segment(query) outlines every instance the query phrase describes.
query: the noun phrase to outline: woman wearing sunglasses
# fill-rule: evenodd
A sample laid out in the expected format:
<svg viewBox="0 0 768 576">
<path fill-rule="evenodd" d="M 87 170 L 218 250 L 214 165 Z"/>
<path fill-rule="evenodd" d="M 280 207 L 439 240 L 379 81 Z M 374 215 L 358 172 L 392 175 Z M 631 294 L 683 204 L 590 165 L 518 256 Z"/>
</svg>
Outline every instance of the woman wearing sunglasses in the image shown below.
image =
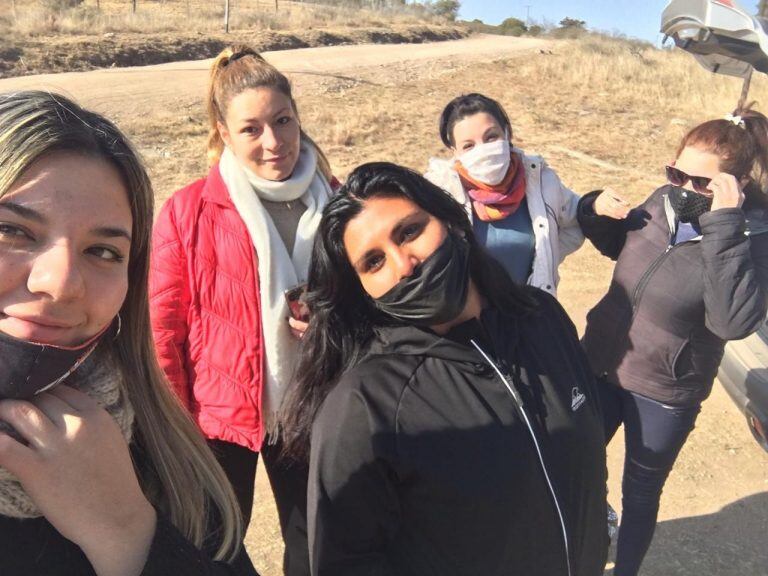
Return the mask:
<svg viewBox="0 0 768 576">
<path fill-rule="evenodd" d="M 636 575 L 652 540 L 662 488 L 711 388 L 727 341 L 744 338 L 756 330 L 766 318 L 768 286 L 768 200 L 765 193 L 768 170 L 768 118 L 746 107 L 723 119 L 707 121 L 691 130 L 682 140 L 674 163 L 666 168 L 668 183 L 655 191 L 642 205 L 632 211 L 626 202 L 611 191 L 589 193 L 580 201 L 578 218 L 586 237 L 604 254 L 617 262 L 608 294 L 589 312 L 583 343 L 595 373 L 600 377 L 607 442 L 612 438 L 619 425 L 624 422 L 627 452 L 623 479 L 622 520 L 619 532 L 615 576 Z"/>
</svg>

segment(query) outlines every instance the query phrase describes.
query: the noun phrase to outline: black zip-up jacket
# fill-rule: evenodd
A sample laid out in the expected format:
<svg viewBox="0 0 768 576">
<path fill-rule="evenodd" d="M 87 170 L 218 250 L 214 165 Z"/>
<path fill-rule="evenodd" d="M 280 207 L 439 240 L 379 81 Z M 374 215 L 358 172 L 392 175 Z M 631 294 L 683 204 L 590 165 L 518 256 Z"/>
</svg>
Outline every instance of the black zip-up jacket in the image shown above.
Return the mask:
<svg viewBox="0 0 768 576">
<path fill-rule="evenodd" d="M 362 361 L 346 373 L 327 398 L 314 425 L 311 445 L 309 503 L 310 550 L 313 576 L 602 576 L 607 552 L 605 450 L 594 380 L 572 324 L 555 299 L 538 290 L 534 292 L 540 309 L 525 316 L 506 316 L 491 308 L 484 311 L 481 318 L 458 326 L 443 338 L 428 330 L 408 326 L 383 328 Z M 520 400 L 536 439 L 536 444 L 519 408 Z"/>
<path fill-rule="evenodd" d="M 595 215 L 593 205 L 599 191 L 584 196 L 579 204 L 578 219 L 584 234 L 601 253 L 617 261 L 608 292 L 588 314 L 583 344 L 595 372 L 613 384 L 666 404 L 683 406 L 699 403 L 709 395 L 722 357 L 726 341 L 744 338 L 759 328 L 765 320 L 768 302 L 768 210 L 749 197 L 742 208 L 723 209 L 705 213 L 699 219 L 701 233 L 699 237 L 672 245 L 677 223 L 667 197 L 669 185 L 656 191 L 623 221 Z"/>
</svg>

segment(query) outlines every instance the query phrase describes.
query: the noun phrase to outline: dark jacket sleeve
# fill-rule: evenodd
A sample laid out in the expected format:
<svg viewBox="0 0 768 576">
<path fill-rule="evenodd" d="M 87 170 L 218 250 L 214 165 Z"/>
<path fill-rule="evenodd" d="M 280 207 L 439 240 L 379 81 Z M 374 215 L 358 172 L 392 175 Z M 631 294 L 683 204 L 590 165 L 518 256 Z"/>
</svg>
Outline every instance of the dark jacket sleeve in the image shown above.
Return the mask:
<svg viewBox="0 0 768 576">
<path fill-rule="evenodd" d="M 738 208 L 726 208 L 707 213 L 700 217 L 702 235 L 701 246 L 703 261 L 705 320 L 707 328 L 722 339 L 731 340 L 744 338 L 758 329 L 765 320 L 768 307 L 768 237 L 762 234 L 753 238 L 745 234 L 746 225 L 743 211 Z"/>
<path fill-rule="evenodd" d="M 626 220 L 619 220 L 604 216 L 597 215 L 594 210 L 594 202 L 603 190 L 597 190 L 584 195 L 579 202 L 577 212 L 577 219 L 584 235 L 595 247 L 603 255 L 613 260 L 617 260 L 626 240 L 627 231 Z"/>
<path fill-rule="evenodd" d="M 398 500 L 393 475 L 385 460 L 376 455 L 379 438 L 375 438 L 372 428 L 372 412 L 359 392 L 336 389 L 327 399 L 313 427 L 311 447 L 308 500 L 308 528 L 310 548 L 311 570 L 313 576 L 391 576 L 394 572 L 388 567 L 386 551 L 396 532 L 400 519 Z"/>
<path fill-rule="evenodd" d="M 258 576 L 244 548 L 240 549 L 235 559 L 230 562 L 214 561 L 206 551 L 200 550 L 191 543 L 162 515 L 158 515 L 158 520 L 155 535 L 141 576 L 165 576 L 174 575 L 195 576 Z"/>
</svg>

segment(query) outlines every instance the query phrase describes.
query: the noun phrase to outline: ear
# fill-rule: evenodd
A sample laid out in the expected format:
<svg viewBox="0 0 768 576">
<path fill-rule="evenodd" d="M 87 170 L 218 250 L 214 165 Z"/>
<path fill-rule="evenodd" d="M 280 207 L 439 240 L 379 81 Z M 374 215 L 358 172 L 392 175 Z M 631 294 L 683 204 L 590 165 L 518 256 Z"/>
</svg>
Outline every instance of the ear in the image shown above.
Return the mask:
<svg viewBox="0 0 768 576">
<path fill-rule="evenodd" d="M 231 137 L 230 133 L 225 124 L 221 122 L 217 121 L 216 126 L 220 136 L 223 141 L 227 147 L 231 148 Z"/>
</svg>

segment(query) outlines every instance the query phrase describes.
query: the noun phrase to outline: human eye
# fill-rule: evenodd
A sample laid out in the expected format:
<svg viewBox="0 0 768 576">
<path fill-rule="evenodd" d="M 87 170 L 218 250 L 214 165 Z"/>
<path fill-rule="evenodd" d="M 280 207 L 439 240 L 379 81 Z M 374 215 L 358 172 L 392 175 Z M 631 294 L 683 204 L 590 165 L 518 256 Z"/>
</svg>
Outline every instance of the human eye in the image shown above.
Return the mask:
<svg viewBox="0 0 768 576">
<path fill-rule="evenodd" d="M 500 136 L 500 134 L 496 132 L 491 132 L 485 136 L 485 142 L 493 142 L 499 140 Z"/>
<path fill-rule="evenodd" d="M 426 225 L 422 222 L 414 222 L 403 227 L 402 232 L 402 241 L 405 242 L 411 241 L 415 239 L 420 235 Z"/>
<path fill-rule="evenodd" d="M 260 127 L 252 125 L 247 125 L 241 129 L 241 133 L 252 135 L 258 135 L 261 131 Z"/>
<path fill-rule="evenodd" d="M 20 240 L 34 240 L 33 236 L 26 230 L 16 225 L 5 223 L 0 223 L 0 240 L 17 242 Z"/>
<path fill-rule="evenodd" d="M 366 273 L 376 272 L 382 267 L 384 262 L 384 258 L 383 254 L 372 254 L 366 258 L 363 262 L 363 272 Z"/>
<path fill-rule="evenodd" d="M 114 248 L 103 246 L 95 246 L 88 249 L 87 253 L 101 260 L 119 263 L 124 261 L 124 257 L 121 252 Z"/>
<path fill-rule="evenodd" d="M 469 142 L 462 144 L 462 149 L 463 151 L 467 151 L 473 148 L 474 146 L 474 144 L 470 142 Z"/>
<path fill-rule="evenodd" d="M 286 125 L 291 122 L 292 118 L 291 117 L 286 115 L 287 116 L 282 116 L 277 120 L 277 124 L 280 125 Z"/>
</svg>

